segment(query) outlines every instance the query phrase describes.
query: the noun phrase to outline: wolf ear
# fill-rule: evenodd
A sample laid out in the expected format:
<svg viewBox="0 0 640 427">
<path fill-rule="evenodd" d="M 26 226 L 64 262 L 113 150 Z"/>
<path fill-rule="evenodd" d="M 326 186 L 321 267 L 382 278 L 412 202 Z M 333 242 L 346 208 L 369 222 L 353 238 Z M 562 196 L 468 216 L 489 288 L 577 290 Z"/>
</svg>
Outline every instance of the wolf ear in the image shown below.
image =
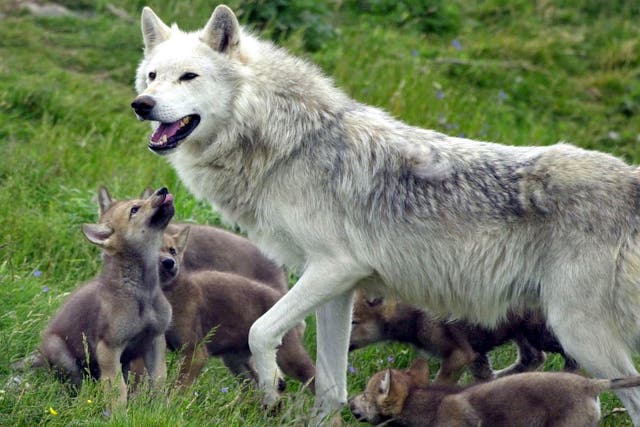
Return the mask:
<svg viewBox="0 0 640 427">
<path fill-rule="evenodd" d="M 186 226 L 184 229 L 179 232 L 176 238 L 176 245 L 178 248 L 178 252 L 182 253 L 186 247 L 188 242 L 188 238 L 190 233 L 190 227 Z"/>
<path fill-rule="evenodd" d="M 102 248 L 105 248 L 106 241 L 113 233 L 113 229 L 106 224 L 83 224 L 82 229 L 83 233 L 88 240 L 92 243 Z"/>
<path fill-rule="evenodd" d="M 149 51 L 155 47 L 155 46 L 169 38 L 171 30 L 149 7 L 144 7 L 141 16 L 141 24 L 143 39 L 145 46 L 145 51 Z"/>
<path fill-rule="evenodd" d="M 240 30 L 238 21 L 235 15 L 231 9 L 224 5 L 218 5 L 215 9 L 211 17 L 202 31 L 201 40 L 215 50 L 221 53 L 227 53 L 236 48 L 239 43 Z"/>
<path fill-rule="evenodd" d="M 113 203 L 113 200 L 110 195 L 106 187 L 102 186 L 98 189 L 97 197 L 99 208 L 99 215 L 101 216 L 110 208 Z"/>
<path fill-rule="evenodd" d="M 146 187 L 141 194 L 140 198 L 142 199 L 146 199 L 150 197 L 150 196 L 154 194 L 154 190 L 152 188 L 148 187 Z"/>
<path fill-rule="evenodd" d="M 391 369 L 387 369 L 383 378 L 380 384 L 380 395 L 385 398 L 388 396 L 390 390 L 391 382 Z"/>
</svg>

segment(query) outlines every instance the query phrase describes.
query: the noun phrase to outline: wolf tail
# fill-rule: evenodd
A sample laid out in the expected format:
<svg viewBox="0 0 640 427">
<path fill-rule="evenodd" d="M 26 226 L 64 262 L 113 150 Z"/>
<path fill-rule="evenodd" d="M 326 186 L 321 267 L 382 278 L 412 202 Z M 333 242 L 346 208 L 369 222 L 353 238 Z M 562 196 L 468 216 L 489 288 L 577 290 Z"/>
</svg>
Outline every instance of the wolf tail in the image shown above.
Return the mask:
<svg viewBox="0 0 640 427">
<path fill-rule="evenodd" d="M 627 388 L 640 386 L 640 376 L 631 376 L 633 377 L 628 377 L 612 379 L 602 379 L 594 380 L 593 379 L 596 393 L 599 393 L 603 391 L 616 389 L 623 388 Z"/>
</svg>

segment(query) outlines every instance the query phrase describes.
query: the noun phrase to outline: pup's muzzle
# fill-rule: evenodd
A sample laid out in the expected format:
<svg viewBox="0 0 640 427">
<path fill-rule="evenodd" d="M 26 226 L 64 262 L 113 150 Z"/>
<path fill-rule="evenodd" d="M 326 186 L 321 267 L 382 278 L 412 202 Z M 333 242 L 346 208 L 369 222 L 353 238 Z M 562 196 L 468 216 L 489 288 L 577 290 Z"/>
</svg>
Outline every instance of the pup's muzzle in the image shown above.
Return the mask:
<svg viewBox="0 0 640 427">
<path fill-rule="evenodd" d="M 141 120 L 149 119 L 152 111 L 156 104 L 155 100 L 151 97 L 147 95 L 142 95 L 135 98 L 131 104 L 131 106 L 135 112 Z"/>
</svg>

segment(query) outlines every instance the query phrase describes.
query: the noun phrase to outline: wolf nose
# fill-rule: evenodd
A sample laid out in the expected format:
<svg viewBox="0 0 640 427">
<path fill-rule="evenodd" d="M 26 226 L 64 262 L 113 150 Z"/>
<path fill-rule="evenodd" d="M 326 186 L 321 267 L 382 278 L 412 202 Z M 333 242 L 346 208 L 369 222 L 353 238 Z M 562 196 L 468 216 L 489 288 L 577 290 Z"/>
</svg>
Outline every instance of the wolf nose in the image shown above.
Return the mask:
<svg viewBox="0 0 640 427">
<path fill-rule="evenodd" d="M 139 117 L 143 118 L 148 118 L 156 103 L 152 97 L 145 95 L 135 98 L 131 104 L 131 106 Z"/>
<path fill-rule="evenodd" d="M 173 259 L 169 258 L 165 259 L 164 258 L 161 262 L 164 269 L 169 271 L 173 269 L 175 265 L 175 261 Z"/>
<path fill-rule="evenodd" d="M 156 196 L 163 196 L 168 194 L 168 189 L 165 187 L 163 187 L 156 191 Z"/>
<path fill-rule="evenodd" d="M 358 408 L 353 401 L 353 399 L 350 399 L 348 403 L 349 405 L 349 409 L 356 419 L 360 421 L 362 417 L 362 415 L 359 410 Z"/>
</svg>

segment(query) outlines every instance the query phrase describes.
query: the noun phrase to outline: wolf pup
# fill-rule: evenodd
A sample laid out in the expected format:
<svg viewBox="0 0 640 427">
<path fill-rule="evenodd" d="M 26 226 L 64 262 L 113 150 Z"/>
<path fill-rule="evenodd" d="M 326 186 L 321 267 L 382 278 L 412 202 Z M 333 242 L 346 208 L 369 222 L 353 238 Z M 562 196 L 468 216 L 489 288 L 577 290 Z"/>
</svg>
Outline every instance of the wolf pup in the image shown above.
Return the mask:
<svg viewBox="0 0 640 427">
<path fill-rule="evenodd" d="M 412 344 L 421 350 L 442 360 L 441 367 L 436 377 L 435 382 L 456 383 L 464 369 L 467 365 L 476 380 L 486 380 L 515 373 L 530 371 L 538 368 L 546 359 L 544 351 L 560 353 L 565 359 L 565 370 L 576 371 L 575 361 L 565 355 L 552 332 L 546 326 L 544 320 L 538 312 L 527 309 L 523 314 L 509 313 L 505 321 L 500 322 L 494 330 L 474 325 L 464 321 L 452 321 L 438 319 L 426 311 L 402 302 L 380 298 L 369 299 L 360 291 L 356 291 L 354 304 L 349 351 L 382 341 L 398 341 Z M 511 340 L 515 341 L 518 351 L 518 360 L 512 365 L 496 373 L 492 369 L 487 353 L 496 347 Z"/>
<path fill-rule="evenodd" d="M 173 320 L 166 334 L 167 344 L 170 349 L 183 349 L 184 360 L 181 367 L 180 380 L 184 385 L 192 383 L 211 356 L 221 356 L 226 366 L 236 375 L 258 382 L 258 377 L 252 362 L 248 341 L 250 326 L 280 298 L 282 294 L 263 284 L 239 275 L 211 270 L 194 272 L 184 271 L 181 266 L 188 247 L 187 242 L 190 235 L 190 227 L 185 227 L 176 234 L 165 233 L 163 246 L 160 253 L 160 284 L 173 309 Z M 299 328 L 295 328 L 284 335 L 282 343 L 277 352 L 277 362 L 282 371 L 306 384 L 314 391 L 313 378 L 315 374 L 315 368 L 302 343 Z M 281 382 L 278 386 L 281 390 L 285 384 Z"/>
<path fill-rule="evenodd" d="M 499 427 L 523 427 L 538 426 L 561 427 L 590 427 L 597 426 L 601 416 L 598 395 L 607 390 L 640 386 L 640 376 L 609 380 L 586 378 L 575 374 L 543 372 L 516 374 L 489 382 L 463 387 L 452 385 L 428 385 L 429 373 L 428 363 L 421 359 L 416 359 L 407 371 L 388 369 L 374 375 L 368 382 L 365 392 L 354 397 L 350 402 L 350 408 L 356 419 L 376 425 L 383 423 L 388 426 L 425 427 L 457 426 L 462 427 L 490 426 Z"/>
<path fill-rule="evenodd" d="M 117 387 L 118 395 L 116 405 L 121 406 L 127 402 L 127 389 L 124 379 L 129 361 L 142 356 L 147 371 L 153 382 L 163 381 L 166 376 L 165 345 L 164 333 L 171 319 L 171 307 L 159 286 L 158 256 L 165 228 L 174 214 L 173 198 L 166 188 L 162 188 L 146 199 L 128 201 L 111 210 L 102 220 L 101 224 L 83 224 L 83 233 L 89 241 L 103 249 L 103 266 L 99 275 L 81 287 L 70 296 L 50 322 L 44 333 L 40 349 L 41 354 L 50 366 L 77 386 L 81 385 L 83 373 L 87 368 L 92 376 L 101 380 L 109 387 Z"/>
<path fill-rule="evenodd" d="M 184 255 L 182 268 L 187 271 L 212 270 L 231 272 L 259 281 L 283 293 L 288 292 L 288 285 L 285 273 L 275 262 L 268 258 L 253 244 L 245 238 L 217 227 L 171 222 L 166 229 L 167 233 L 176 234 L 187 226 L 191 228 L 189 245 Z M 97 195 L 100 218 L 113 207 L 126 202 L 113 199 L 106 187 L 100 187 Z M 142 193 L 141 198 L 148 198 L 154 190 L 147 189 Z"/>
<path fill-rule="evenodd" d="M 202 30 L 188 33 L 166 25 L 147 7 L 141 13 L 144 56 L 135 74 L 138 95 L 131 104 L 139 118 L 153 123 L 147 148 L 166 157 L 191 193 L 212 203 L 227 222 L 237 223 L 266 254 L 301 275 L 295 286 L 252 326 L 249 341 L 266 403 L 276 402 L 276 350 L 284 334 L 313 311 L 317 319 L 316 405 L 319 419 L 339 409 L 347 400 L 346 376 L 353 289 L 366 288 L 369 295 L 393 296 L 429 310 L 433 315 L 454 317 L 492 328 L 516 307 L 543 307 L 543 314 L 565 351 L 593 376 L 609 378 L 637 375 L 631 354 L 640 348 L 640 172 L 615 156 L 562 144 L 533 147 L 516 147 L 458 138 L 408 125 L 377 109 L 351 100 L 314 66 L 242 30 L 230 8 L 218 5 Z M 615 389 L 636 426 L 640 427 L 640 388 Z"/>
</svg>

